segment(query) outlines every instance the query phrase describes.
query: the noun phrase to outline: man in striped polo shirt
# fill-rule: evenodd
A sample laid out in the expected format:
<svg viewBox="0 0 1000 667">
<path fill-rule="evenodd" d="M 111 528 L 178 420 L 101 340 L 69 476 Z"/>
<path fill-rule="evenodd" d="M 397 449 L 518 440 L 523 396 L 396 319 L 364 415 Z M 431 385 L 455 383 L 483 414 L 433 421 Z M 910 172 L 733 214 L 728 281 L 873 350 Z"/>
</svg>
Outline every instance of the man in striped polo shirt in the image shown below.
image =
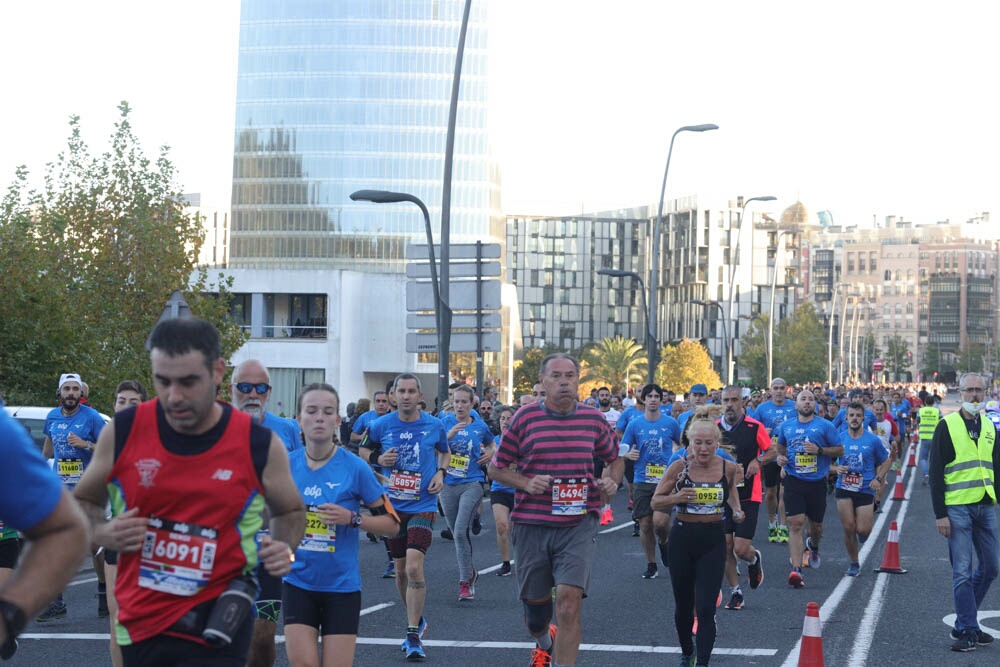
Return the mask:
<svg viewBox="0 0 1000 667">
<path fill-rule="evenodd" d="M 533 665 L 573 665 L 581 641 L 580 606 L 588 584 L 595 549 L 601 490 L 612 496 L 620 485 L 624 469 L 611 428 L 600 411 L 578 402 L 579 362 L 564 353 L 546 356 L 541 365 L 540 380 L 545 392 L 545 400 L 522 407 L 511 420 L 489 471 L 491 479 L 516 489 L 512 536 L 520 597 L 524 605 L 526 626 L 538 645 L 532 655 Z M 552 586 L 556 586 L 558 634 L 550 623 L 553 613 Z M 594 457 L 606 462 L 602 479 L 594 478 Z"/>
</svg>

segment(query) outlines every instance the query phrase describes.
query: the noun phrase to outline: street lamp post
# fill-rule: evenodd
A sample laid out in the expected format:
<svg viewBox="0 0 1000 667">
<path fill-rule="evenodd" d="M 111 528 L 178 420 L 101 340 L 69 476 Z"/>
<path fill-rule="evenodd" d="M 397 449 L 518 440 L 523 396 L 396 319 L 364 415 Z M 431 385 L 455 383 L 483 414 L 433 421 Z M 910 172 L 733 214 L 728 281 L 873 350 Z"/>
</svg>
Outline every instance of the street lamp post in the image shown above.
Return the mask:
<svg viewBox="0 0 1000 667">
<path fill-rule="evenodd" d="M 649 327 L 655 337 L 658 332 L 658 301 L 660 250 L 660 242 L 662 226 L 662 216 L 666 183 L 675 139 L 680 132 L 703 132 L 719 129 L 718 125 L 713 123 L 679 127 L 672 135 L 668 151 L 668 155 L 661 187 L 657 216 L 654 228 L 651 251 L 651 260 L 650 278 L 648 286 L 649 296 L 648 301 L 649 321 Z M 651 350 L 649 363 L 654 370 L 658 362 L 658 350 Z"/>
<path fill-rule="evenodd" d="M 735 295 L 734 285 L 736 269 L 739 262 L 740 245 L 746 208 L 749 203 L 756 201 L 762 202 L 777 200 L 774 196 L 767 195 L 765 196 L 757 196 L 744 200 L 740 208 L 740 214 L 737 232 L 737 236 L 734 250 L 730 258 L 729 291 L 728 300 L 729 314 L 729 321 L 733 328 L 729 333 L 730 344 L 726 352 L 726 374 L 727 384 L 734 384 L 734 352 L 736 332 Z M 751 236 L 751 257 L 752 253 L 752 234 Z M 731 222 L 729 230 L 731 231 Z"/>
<path fill-rule="evenodd" d="M 828 346 L 828 365 L 827 382 L 828 386 L 832 386 L 832 367 L 833 363 L 832 356 L 832 349 L 834 322 L 835 316 L 836 301 L 837 295 L 844 284 L 838 283 L 835 287 L 830 304 L 829 319 Z"/>
<path fill-rule="evenodd" d="M 727 320 L 726 316 L 726 312 L 722 304 L 715 300 L 701 300 L 695 299 L 690 301 L 691 304 L 705 307 L 712 306 L 718 308 L 723 325 L 723 354 L 730 349 L 731 341 L 727 333 L 730 331 L 730 324 Z M 731 384 L 730 380 L 727 384 Z"/>
<path fill-rule="evenodd" d="M 768 355 L 768 386 L 770 386 L 773 380 L 773 345 L 774 313 L 775 295 L 780 243 L 781 238 L 789 233 L 796 233 L 798 229 L 786 229 L 779 232 L 776 237 L 775 242 L 775 255 L 774 266 L 772 270 L 772 276 L 770 296 L 767 345 Z"/>
<path fill-rule="evenodd" d="M 428 209 L 422 200 L 412 194 L 377 190 L 359 190 L 349 196 L 354 201 L 366 201 L 376 203 L 394 203 L 409 202 L 419 207 L 424 219 L 433 294 L 435 305 L 435 319 L 438 349 L 438 380 L 437 395 L 439 408 L 447 400 L 449 380 L 449 361 L 447 352 L 450 339 L 452 312 L 441 289 L 435 258 L 433 238 Z"/>
<path fill-rule="evenodd" d="M 635 272 L 611 269 L 598 269 L 596 274 L 619 278 L 630 278 L 638 282 L 641 291 L 642 303 L 646 325 L 646 330 L 645 334 L 647 351 L 647 384 L 655 384 L 655 373 L 657 365 L 656 361 L 658 349 L 655 333 L 651 326 L 650 313 L 647 302 L 646 293 L 646 287 L 641 276 Z"/>
</svg>

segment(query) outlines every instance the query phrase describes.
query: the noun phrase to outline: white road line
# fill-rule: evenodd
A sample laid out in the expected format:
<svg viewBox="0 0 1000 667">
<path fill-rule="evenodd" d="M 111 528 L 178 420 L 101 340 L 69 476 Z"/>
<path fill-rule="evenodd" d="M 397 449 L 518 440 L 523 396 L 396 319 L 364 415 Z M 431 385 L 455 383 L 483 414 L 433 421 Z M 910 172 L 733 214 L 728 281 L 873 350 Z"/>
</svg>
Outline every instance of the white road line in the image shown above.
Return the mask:
<svg viewBox="0 0 1000 667">
<path fill-rule="evenodd" d="M 92 577 L 84 579 L 75 580 L 66 585 L 68 586 L 73 586 L 88 583 L 95 582 L 99 581 L 97 577 Z"/>
<path fill-rule="evenodd" d="M 821 605 L 820 610 L 821 625 L 825 626 L 826 622 L 835 612 L 837 608 L 857 578 L 845 576 Z M 863 572 L 867 560 L 876 543 L 880 541 L 881 533 L 888 520 L 890 512 L 883 510 L 874 524 L 872 532 L 859 553 L 859 561 Z M 796 667 L 798 661 L 801 644 L 801 637 L 796 643 L 781 667 Z M 911 478 L 910 482 L 912 494 L 913 481 L 918 476 L 914 474 Z M 901 473 L 905 475 L 906 468 L 902 468 Z"/>
<path fill-rule="evenodd" d="M 375 605 L 361 610 L 360 615 L 362 616 L 379 611 L 383 609 L 388 608 L 394 606 L 394 602 L 388 602 Z"/>
<path fill-rule="evenodd" d="M 489 574 L 498 570 L 502 567 L 502 563 L 477 571 L 479 575 Z M 515 562 L 514 559 L 510 561 L 512 566 Z"/>
<path fill-rule="evenodd" d="M 508 649 L 529 650 L 535 647 L 534 642 L 509 642 L 450 640 L 423 640 L 423 645 L 429 647 L 491 649 Z M 680 647 L 670 646 L 614 645 L 610 644 L 580 644 L 580 651 L 628 653 L 667 654 L 681 654 Z M 109 641 L 109 633 L 25 633 L 19 636 L 22 639 L 47 640 L 92 640 Z M 772 656 L 778 653 L 778 649 L 746 648 L 723 648 L 715 647 L 712 655 L 757 656 Z M 400 643 L 400 638 L 377 638 L 357 637 L 357 645 L 391 646 L 398 647 Z M 276 643 L 283 643 L 286 638 L 282 635 L 276 635 Z"/>
<path fill-rule="evenodd" d="M 617 531 L 627 527 L 632 527 L 634 524 L 634 522 L 630 520 L 630 521 L 599 531 L 599 534 L 605 534 Z"/>
<path fill-rule="evenodd" d="M 876 583 L 855 637 L 848 663 L 851 667 L 864 667 L 867 663 L 870 650 L 874 639 L 876 627 L 884 605 L 889 578 L 893 576 L 900 576 L 882 572 L 878 574 Z M 906 493 L 907 499 L 902 501 L 896 520 L 898 532 L 901 533 L 906 514 L 918 475 L 915 468 L 911 475 Z"/>
</svg>

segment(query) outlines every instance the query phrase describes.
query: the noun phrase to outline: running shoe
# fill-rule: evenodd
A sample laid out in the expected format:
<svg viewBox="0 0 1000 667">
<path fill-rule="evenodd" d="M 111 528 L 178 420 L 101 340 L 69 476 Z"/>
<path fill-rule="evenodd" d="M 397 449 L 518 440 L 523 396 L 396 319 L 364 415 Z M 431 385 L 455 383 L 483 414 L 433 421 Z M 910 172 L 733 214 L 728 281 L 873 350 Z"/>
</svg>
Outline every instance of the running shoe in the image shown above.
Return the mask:
<svg viewBox="0 0 1000 667">
<path fill-rule="evenodd" d="M 421 616 L 419 623 L 417 627 L 417 637 L 422 640 L 422 638 L 427 628 L 427 623 L 425 617 Z M 402 643 L 401 650 L 405 653 L 409 646 L 409 632 L 406 638 Z"/>
<path fill-rule="evenodd" d="M 374 533 L 370 532 L 366 532 L 366 536 L 369 541 L 373 543 L 377 543 L 378 542 L 378 538 Z"/>
<path fill-rule="evenodd" d="M 820 569 L 821 563 L 821 558 L 818 549 L 813 548 L 811 544 L 811 539 L 807 537 L 806 544 L 809 554 L 809 567 L 812 569 Z"/>
<path fill-rule="evenodd" d="M 665 567 L 669 567 L 669 553 L 668 546 L 669 542 L 658 543 L 658 548 L 660 553 L 661 561 Z"/>
<path fill-rule="evenodd" d="M 602 510 L 602 515 L 600 521 L 600 525 L 607 525 L 611 524 L 614 520 L 613 513 L 610 507 Z"/>
<path fill-rule="evenodd" d="M 768 541 L 771 543 L 779 543 L 779 527 L 775 524 L 773 525 L 769 525 L 768 534 Z"/>
<path fill-rule="evenodd" d="M 473 535 L 479 535 L 482 530 L 481 516 L 479 512 L 476 512 L 473 517 L 471 525 L 471 530 Z"/>
<path fill-rule="evenodd" d="M 717 595 L 716 605 L 714 605 L 718 608 L 722 603 L 722 593 L 720 589 Z"/>
<path fill-rule="evenodd" d="M 922 486 L 927 486 L 929 483 L 929 476 L 925 475 L 922 480 Z"/>
<path fill-rule="evenodd" d="M 794 588 L 800 588 L 804 587 L 804 583 L 802 575 L 797 569 L 793 569 L 788 576 L 788 584 Z"/>
<path fill-rule="evenodd" d="M 642 578 L 647 579 L 653 579 L 657 578 L 658 574 L 658 569 L 655 563 L 648 563 L 646 571 L 642 574 Z"/>
<path fill-rule="evenodd" d="M 67 608 L 64 602 L 60 600 L 54 600 L 45 611 L 36 618 L 36 621 L 42 623 L 48 622 L 65 618 L 67 614 Z"/>
<path fill-rule="evenodd" d="M 994 641 L 994 637 L 978 628 L 968 632 L 973 634 L 975 639 L 975 644 L 984 646 L 992 644 Z M 951 640 L 959 640 L 963 634 L 953 628 L 950 633 Z"/>
<path fill-rule="evenodd" d="M 460 588 L 458 598 L 459 601 L 470 600 L 474 600 L 474 590 L 469 582 L 461 581 L 460 584 Z"/>
<path fill-rule="evenodd" d="M 633 524 L 632 537 L 639 537 L 640 535 L 640 529 L 639 522 L 634 520 Z"/>
<path fill-rule="evenodd" d="M 857 562 L 852 562 L 849 567 L 844 576 L 858 577 L 860 573 L 860 564 Z"/>
<path fill-rule="evenodd" d="M 725 606 L 725 609 L 730 610 L 742 610 L 744 602 L 744 597 L 740 591 L 733 592 L 729 601 Z"/>
<path fill-rule="evenodd" d="M 976 636 L 975 631 L 966 631 L 958 638 L 954 642 L 951 646 L 951 650 L 957 652 L 967 652 L 975 650 L 976 646 Z"/>
<path fill-rule="evenodd" d="M 785 525 L 779 525 L 778 528 L 778 543 L 788 543 L 789 538 L 788 527 Z"/>
<path fill-rule="evenodd" d="M 546 650 L 537 646 L 532 650 L 531 657 L 530 667 L 549 667 L 552 663 L 552 649 L 554 646 L 555 637 L 557 632 L 557 628 L 554 624 L 550 624 L 549 629 L 549 633 L 552 644 L 552 648 Z"/>
<path fill-rule="evenodd" d="M 901 462 L 898 460 L 892 462 L 891 466 L 891 470 L 895 472 L 899 472 L 901 469 Z"/>
<path fill-rule="evenodd" d="M 759 550 L 755 550 L 756 558 L 756 562 L 748 565 L 748 579 L 750 588 L 753 590 L 757 589 L 763 580 L 764 576 L 762 565 L 762 556 Z"/>
<path fill-rule="evenodd" d="M 416 662 L 422 661 L 426 658 L 426 654 L 424 650 L 419 636 L 413 635 L 407 635 L 407 642 L 406 657 L 407 661 Z"/>
<path fill-rule="evenodd" d="M 692 653 L 691 655 L 687 655 L 681 654 L 679 665 L 679 667 L 695 667 L 695 655 Z"/>
<path fill-rule="evenodd" d="M 381 578 L 392 579 L 396 578 L 396 573 L 394 561 L 390 559 L 387 564 L 386 569 Z"/>
<path fill-rule="evenodd" d="M 627 510 L 629 511 L 633 511 L 634 509 L 634 500 L 630 498 L 627 505 Z"/>
<path fill-rule="evenodd" d="M 455 540 L 452 532 L 449 528 L 445 528 L 440 531 L 440 536 L 444 539 L 451 540 Z"/>
<path fill-rule="evenodd" d="M 473 594 L 475 594 L 475 584 L 478 579 L 479 575 L 478 570 L 473 569 L 473 573 L 471 578 L 469 582 L 470 589 Z"/>
<path fill-rule="evenodd" d="M 509 562 L 503 562 L 500 568 L 497 572 L 496 576 L 503 577 L 511 576 L 512 570 L 511 566 Z"/>
</svg>

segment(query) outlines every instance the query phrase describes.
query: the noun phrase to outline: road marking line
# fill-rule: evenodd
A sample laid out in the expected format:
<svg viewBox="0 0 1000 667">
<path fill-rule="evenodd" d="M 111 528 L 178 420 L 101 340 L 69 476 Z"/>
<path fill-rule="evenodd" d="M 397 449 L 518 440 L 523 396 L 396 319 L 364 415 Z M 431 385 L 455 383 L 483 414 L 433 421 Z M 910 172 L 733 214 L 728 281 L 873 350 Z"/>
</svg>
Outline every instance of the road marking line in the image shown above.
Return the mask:
<svg viewBox="0 0 1000 667">
<path fill-rule="evenodd" d="M 508 649 L 529 650 L 535 648 L 535 642 L 506 642 L 455 640 L 422 640 L 423 646 L 447 648 Z M 580 644 L 580 651 L 664 654 L 681 654 L 681 647 L 669 646 L 652 646 L 597 644 Z M 19 638 L 40 640 L 61 639 L 92 640 L 109 641 L 109 633 L 23 633 Z M 778 653 L 778 649 L 738 648 L 724 648 L 714 647 L 712 655 L 759 656 L 772 656 Z M 400 638 L 376 638 L 358 637 L 356 641 L 358 645 L 399 646 Z M 276 636 L 276 643 L 285 643 L 285 636 L 280 634 Z"/>
<path fill-rule="evenodd" d="M 394 602 L 388 602 L 371 606 L 361 610 L 360 615 L 363 616 L 387 608 L 394 606 Z"/>
<path fill-rule="evenodd" d="M 493 572 L 497 571 L 501 568 L 503 564 L 501 563 L 481 570 L 477 570 L 479 575 L 489 574 Z M 511 560 L 509 564 L 514 565 L 515 561 Z"/>
<path fill-rule="evenodd" d="M 599 531 L 599 534 L 605 534 L 617 531 L 627 527 L 630 527 L 634 525 L 634 522 L 630 520 L 626 523 L 623 523 L 616 526 Z"/>
<path fill-rule="evenodd" d="M 854 583 L 858 578 L 845 576 L 821 605 L 820 612 L 821 626 L 825 626 L 827 620 L 832 617 L 840 603 Z M 888 521 L 890 511 L 882 511 L 875 523 L 871 534 L 859 552 L 859 562 L 863 569 L 868 558 L 876 543 L 880 541 L 882 531 Z M 782 663 L 782 667 L 796 667 L 798 661 L 801 644 L 801 637 L 796 642 L 786 660 Z M 915 474 L 911 476 L 911 494 L 913 482 L 916 478 Z M 900 472 L 905 475 L 906 467 Z"/>
<path fill-rule="evenodd" d="M 868 663 L 868 658 L 875 634 L 875 630 L 884 605 L 888 581 L 892 574 L 883 572 L 877 575 L 877 579 L 854 641 L 848 662 L 851 667 L 863 667 Z M 901 533 L 908 507 L 918 475 L 914 472 L 910 477 L 909 483 L 906 492 L 907 499 L 902 501 L 896 519 L 898 533 Z"/>
<path fill-rule="evenodd" d="M 95 582 L 99 581 L 97 577 L 88 578 L 79 580 L 75 580 L 66 585 L 68 586 L 73 586 L 88 583 Z"/>
</svg>

